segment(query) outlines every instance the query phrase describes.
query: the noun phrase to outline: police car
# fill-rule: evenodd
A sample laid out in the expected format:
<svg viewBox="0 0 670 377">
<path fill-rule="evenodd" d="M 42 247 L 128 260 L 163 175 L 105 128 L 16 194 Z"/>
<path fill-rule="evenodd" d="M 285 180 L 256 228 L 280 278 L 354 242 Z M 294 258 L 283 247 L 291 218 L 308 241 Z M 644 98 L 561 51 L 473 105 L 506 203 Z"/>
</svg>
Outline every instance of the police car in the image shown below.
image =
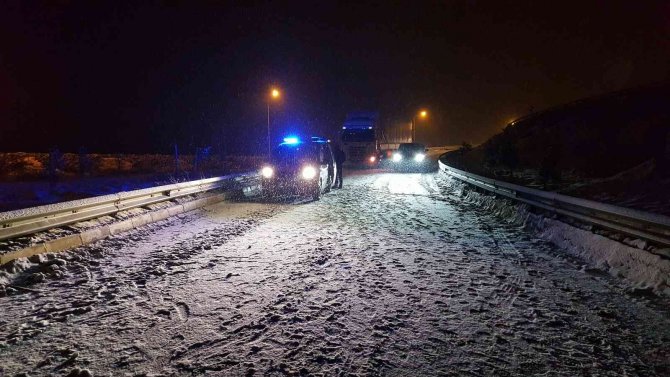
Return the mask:
<svg viewBox="0 0 670 377">
<path fill-rule="evenodd" d="M 417 143 L 402 143 L 396 151 L 392 155 L 391 163 L 394 170 L 422 170 L 428 168 L 428 162 L 426 158 L 426 154 L 427 150 L 425 145 Z"/>
<path fill-rule="evenodd" d="M 306 140 L 295 137 L 287 137 L 281 144 L 274 149 L 268 162 L 261 168 L 262 190 L 264 195 L 273 197 L 291 195 L 311 196 L 314 200 L 318 200 L 322 193 L 328 192 L 333 186 L 337 168 L 329 141 L 319 137 L 312 137 Z"/>
</svg>

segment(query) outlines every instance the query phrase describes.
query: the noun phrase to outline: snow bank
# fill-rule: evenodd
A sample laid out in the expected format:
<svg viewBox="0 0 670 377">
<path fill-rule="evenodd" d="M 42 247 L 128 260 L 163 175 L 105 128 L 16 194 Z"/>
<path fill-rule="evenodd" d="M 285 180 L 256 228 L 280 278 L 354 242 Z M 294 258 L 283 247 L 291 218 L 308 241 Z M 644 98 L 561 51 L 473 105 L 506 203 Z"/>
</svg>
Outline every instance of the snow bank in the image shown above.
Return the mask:
<svg viewBox="0 0 670 377">
<path fill-rule="evenodd" d="M 536 215 L 537 219 L 536 227 L 541 237 L 582 258 L 600 270 L 606 271 L 613 275 L 627 280 L 634 288 L 643 290 L 650 289 L 655 292 L 670 296 L 670 260 L 642 249 L 635 248 L 586 230 L 580 229 L 557 220 Z"/>
<path fill-rule="evenodd" d="M 582 229 L 553 218 L 532 212 L 527 205 L 518 203 L 489 194 L 482 193 L 455 179 L 450 178 L 450 184 L 458 191 L 465 201 L 476 205 L 480 207 L 510 223 L 516 223 L 533 230 L 540 237 L 555 244 L 569 253 L 582 259 L 588 263 L 589 267 L 601 270 L 624 280 L 636 291 L 652 291 L 657 294 L 670 296 L 670 260 L 661 256 L 645 250 L 646 242 L 639 240 L 632 240 L 626 239 L 626 244 L 593 232 L 589 227 Z"/>
</svg>

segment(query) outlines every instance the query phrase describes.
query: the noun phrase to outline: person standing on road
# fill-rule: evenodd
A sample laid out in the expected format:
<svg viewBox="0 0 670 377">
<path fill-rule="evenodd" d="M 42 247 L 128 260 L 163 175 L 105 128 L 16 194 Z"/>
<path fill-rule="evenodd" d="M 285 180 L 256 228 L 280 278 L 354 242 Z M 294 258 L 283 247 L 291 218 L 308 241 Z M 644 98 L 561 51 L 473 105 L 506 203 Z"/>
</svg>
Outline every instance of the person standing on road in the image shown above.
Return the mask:
<svg viewBox="0 0 670 377">
<path fill-rule="evenodd" d="M 336 166 L 336 176 L 335 181 L 334 188 L 342 188 L 343 180 L 343 164 L 346 159 L 346 155 L 341 149 L 339 145 L 335 144 L 333 150 Z"/>
</svg>

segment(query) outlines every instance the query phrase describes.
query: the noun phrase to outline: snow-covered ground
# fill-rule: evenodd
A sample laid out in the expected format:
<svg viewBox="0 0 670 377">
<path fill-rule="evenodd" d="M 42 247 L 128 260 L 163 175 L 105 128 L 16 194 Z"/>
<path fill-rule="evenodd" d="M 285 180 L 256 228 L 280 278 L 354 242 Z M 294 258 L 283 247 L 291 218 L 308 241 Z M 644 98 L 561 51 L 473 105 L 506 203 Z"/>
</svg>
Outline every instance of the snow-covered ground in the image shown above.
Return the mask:
<svg viewBox="0 0 670 377">
<path fill-rule="evenodd" d="M 618 280 L 597 270 L 582 268 L 584 262 L 463 199 L 451 180 L 438 174 L 394 174 L 381 171 L 357 171 L 345 177 L 345 188 L 324 195 L 320 201 L 301 204 L 254 202 L 223 203 L 47 259 L 11 265 L 9 296 L 0 298 L 0 375 L 23 373 L 34 375 L 224 375 L 228 376 L 339 375 L 423 376 L 427 375 L 662 376 L 670 374 L 670 306 L 665 298 L 629 295 Z"/>
<path fill-rule="evenodd" d="M 570 254 L 585 261 L 584 268 L 596 268 L 626 281 L 632 291 L 664 295 L 670 298 L 670 249 L 660 248 L 656 245 L 650 245 L 647 241 L 630 237 L 567 218 L 558 219 L 554 214 L 534 210 L 528 205 L 477 190 L 469 184 L 451 180 L 449 187 L 463 197 L 464 201 L 476 205 L 484 210 L 494 214 L 502 220 L 514 224 L 521 225 Z"/>
</svg>

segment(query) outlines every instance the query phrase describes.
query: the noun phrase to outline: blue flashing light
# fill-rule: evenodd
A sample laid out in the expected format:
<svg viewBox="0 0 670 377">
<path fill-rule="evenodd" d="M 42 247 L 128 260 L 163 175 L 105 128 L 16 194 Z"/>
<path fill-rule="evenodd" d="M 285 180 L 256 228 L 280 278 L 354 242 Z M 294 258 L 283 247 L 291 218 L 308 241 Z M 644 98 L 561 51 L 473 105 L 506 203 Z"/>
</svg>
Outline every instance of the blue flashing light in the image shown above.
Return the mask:
<svg viewBox="0 0 670 377">
<path fill-rule="evenodd" d="M 285 144 L 291 144 L 291 145 L 300 143 L 300 139 L 297 137 L 287 137 L 283 139 L 283 140 Z"/>
</svg>

